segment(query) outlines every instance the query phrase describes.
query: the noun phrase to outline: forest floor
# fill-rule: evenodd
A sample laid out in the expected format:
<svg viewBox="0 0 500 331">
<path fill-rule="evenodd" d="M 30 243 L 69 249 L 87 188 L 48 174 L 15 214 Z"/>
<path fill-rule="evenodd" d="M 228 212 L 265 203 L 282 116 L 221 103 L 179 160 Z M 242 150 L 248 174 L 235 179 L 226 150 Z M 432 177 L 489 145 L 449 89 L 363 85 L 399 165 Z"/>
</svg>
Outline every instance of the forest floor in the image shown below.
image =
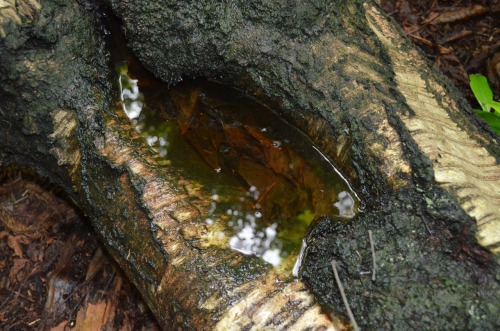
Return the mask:
<svg viewBox="0 0 500 331">
<path fill-rule="evenodd" d="M 445 74 L 455 85 L 475 109 L 479 106 L 476 101 L 469 86 L 469 74 L 481 74 L 487 77 L 495 96 L 495 100 L 500 100 L 500 0 L 380 0 L 381 4 L 384 10 L 398 22 L 407 36 L 422 49 L 431 63 Z"/>
<path fill-rule="evenodd" d="M 0 330 L 100 330 L 159 330 L 151 314 L 132 285 L 126 279 L 99 242 L 88 221 L 49 184 L 13 169 L 4 169 L 0 177 Z M 381 5 L 401 26 L 404 32 L 425 52 L 430 62 L 450 78 L 473 107 L 478 107 L 468 83 L 468 74 L 478 73 L 486 76 L 494 92 L 496 100 L 500 100 L 500 0 L 461 1 L 457 0 L 440 1 L 436 0 L 382 0 Z"/>
</svg>

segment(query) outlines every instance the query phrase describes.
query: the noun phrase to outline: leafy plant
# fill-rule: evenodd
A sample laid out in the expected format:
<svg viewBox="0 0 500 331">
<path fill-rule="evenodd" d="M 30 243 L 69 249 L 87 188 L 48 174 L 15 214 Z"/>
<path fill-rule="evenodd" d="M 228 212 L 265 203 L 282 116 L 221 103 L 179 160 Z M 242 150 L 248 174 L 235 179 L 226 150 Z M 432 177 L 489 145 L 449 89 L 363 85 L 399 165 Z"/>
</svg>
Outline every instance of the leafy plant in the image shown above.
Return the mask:
<svg viewBox="0 0 500 331">
<path fill-rule="evenodd" d="M 493 100 L 493 93 L 489 85 L 485 76 L 476 74 L 469 75 L 470 81 L 470 86 L 476 98 L 482 109 L 474 109 L 475 112 L 489 124 L 498 135 L 500 135 L 500 102 Z"/>
</svg>

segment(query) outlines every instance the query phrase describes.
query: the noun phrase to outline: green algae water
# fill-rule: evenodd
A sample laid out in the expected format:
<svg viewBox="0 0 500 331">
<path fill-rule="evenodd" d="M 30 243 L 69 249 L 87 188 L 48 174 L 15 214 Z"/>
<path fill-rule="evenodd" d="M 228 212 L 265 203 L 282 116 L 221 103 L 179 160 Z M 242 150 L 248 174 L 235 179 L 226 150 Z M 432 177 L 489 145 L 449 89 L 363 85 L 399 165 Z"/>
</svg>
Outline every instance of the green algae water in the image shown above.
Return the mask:
<svg viewBox="0 0 500 331">
<path fill-rule="evenodd" d="M 328 216 L 346 220 L 352 219 L 358 210 L 359 202 L 349 185 L 325 155 L 321 153 L 303 133 L 283 120 L 269 108 L 238 91 L 215 82 L 205 81 L 185 82 L 171 88 L 146 80 L 131 78 L 125 65 L 119 69 L 119 83 L 121 102 L 123 109 L 135 127 L 164 160 L 166 164 L 180 170 L 187 179 L 199 183 L 200 190 L 209 197 L 211 202 L 204 220 L 206 225 L 220 230 L 220 240 L 226 240 L 230 247 L 243 253 L 256 255 L 275 266 L 285 264 L 294 266 L 294 275 L 300 263 L 300 251 L 304 249 L 304 238 L 311 223 L 320 216 Z"/>
</svg>

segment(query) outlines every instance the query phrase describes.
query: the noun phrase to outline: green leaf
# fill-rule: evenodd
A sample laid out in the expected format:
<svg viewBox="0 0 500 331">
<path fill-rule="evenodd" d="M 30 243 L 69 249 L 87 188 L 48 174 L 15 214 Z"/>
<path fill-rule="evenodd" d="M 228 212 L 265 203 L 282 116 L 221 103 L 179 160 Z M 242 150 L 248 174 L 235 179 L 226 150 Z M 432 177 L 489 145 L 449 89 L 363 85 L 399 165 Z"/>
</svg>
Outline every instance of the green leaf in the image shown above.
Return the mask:
<svg viewBox="0 0 500 331">
<path fill-rule="evenodd" d="M 470 86 L 475 96 L 482 108 L 485 112 L 489 112 L 491 106 L 488 104 L 493 101 L 493 94 L 485 76 L 481 75 L 473 74 L 469 76 L 470 80 Z"/>
<path fill-rule="evenodd" d="M 495 113 L 487 112 L 479 110 L 475 110 L 477 114 L 487 122 L 490 127 L 492 127 L 495 132 L 500 136 L 500 114 L 496 112 Z"/>
<path fill-rule="evenodd" d="M 487 105 L 494 109 L 498 112 L 500 112 L 500 102 L 492 100 L 493 101 L 488 102 Z"/>
</svg>

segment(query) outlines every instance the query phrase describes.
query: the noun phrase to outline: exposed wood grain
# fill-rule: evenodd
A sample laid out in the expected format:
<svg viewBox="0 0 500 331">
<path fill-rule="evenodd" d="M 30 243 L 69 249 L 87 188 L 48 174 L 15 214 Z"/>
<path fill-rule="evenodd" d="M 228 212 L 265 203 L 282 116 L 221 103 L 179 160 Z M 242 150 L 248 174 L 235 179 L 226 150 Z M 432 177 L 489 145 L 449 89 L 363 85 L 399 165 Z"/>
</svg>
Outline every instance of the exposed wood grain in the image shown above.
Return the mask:
<svg viewBox="0 0 500 331">
<path fill-rule="evenodd" d="M 449 113 L 456 113 L 460 111 L 453 102 L 447 98 L 443 87 L 434 79 L 430 77 L 425 80 L 421 77 L 422 68 L 426 68 L 425 62 L 417 53 L 409 54 L 400 47 L 405 44 L 401 36 L 388 28 L 388 23 L 374 7 L 366 5 L 370 25 L 386 48 L 391 60 L 395 73 L 395 80 L 398 86 L 398 90 L 403 94 L 414 115 L 403 115 L 401 118 L 419 147 L 432 162 L 435 180 L 444 188 L 456 196 L 461 206 L 468 214 L 476 219 L 478 227 L 477 238 L 480 244 L 496 253 L 500 253 L 500 186 L 500 167 L 494 157 L 483 147 L 452 120 Z M 437 100 L 437 96 L 442 97 L 440 105 Z"/>
</svg>

